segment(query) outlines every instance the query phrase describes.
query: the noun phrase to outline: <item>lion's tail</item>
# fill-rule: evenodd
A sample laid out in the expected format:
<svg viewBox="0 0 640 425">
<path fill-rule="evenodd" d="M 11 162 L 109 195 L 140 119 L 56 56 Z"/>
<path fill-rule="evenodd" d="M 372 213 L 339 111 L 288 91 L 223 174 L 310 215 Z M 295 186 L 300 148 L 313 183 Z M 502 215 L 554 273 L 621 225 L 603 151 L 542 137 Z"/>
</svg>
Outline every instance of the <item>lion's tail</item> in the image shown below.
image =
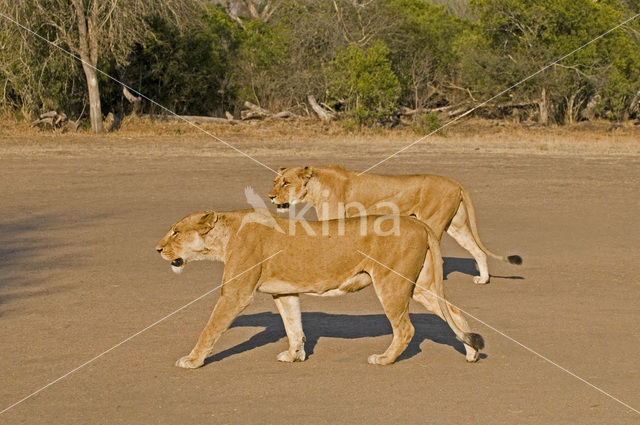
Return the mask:
<svg viewBox="0 0 640 425">
<path fill-rule="evenodd" d="M 443 278 L 443 261 L 441 252 L 439 242 L 431 230 L 427 226 L 428 236 L 429 252 L 431 257 L 435 290 L 441 310 L 446 321 L 454 332 L 459 340 L 477 350 L 484 349 L 484 339 L 480 334 L 469 332 L 464 332 L 456 323 L 451 315 L 450 308 L 445 298 Z"/>
<path fill-rule="evenodd" d="M 475 209 L 470 196 L 466 189 L 462 186 L 460 186 L 462 201 L 467 211 L 467 215 L 471 232 L 476 243 L 484 253 L 496 259 L 513 264 L 518 265 L 522 265 L 522 258 L 518 255 L 501 256 L 490 251 L 482 242 L 478 234 Z"/>
</svg>

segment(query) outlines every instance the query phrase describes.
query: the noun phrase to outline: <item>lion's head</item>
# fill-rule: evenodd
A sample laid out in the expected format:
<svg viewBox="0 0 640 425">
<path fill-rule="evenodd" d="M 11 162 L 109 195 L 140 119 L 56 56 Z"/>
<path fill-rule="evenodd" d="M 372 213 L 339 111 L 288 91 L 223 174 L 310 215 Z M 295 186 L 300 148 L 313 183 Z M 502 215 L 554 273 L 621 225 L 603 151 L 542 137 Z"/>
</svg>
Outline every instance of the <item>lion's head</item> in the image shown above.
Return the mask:
<svg viewBox="0 0 640 425">
<path fill-rule="evenodd" d="M 172 271 L 180 273 L 187 262 L 208 259 L 222 259 L 227 239 L 226 226 L 220 224 L 220 215 L 215 212 L 199 212 L 191 214 L 174 224 L 163 238 L 157 243 L 156 249 L 164 259 L 171 262 Z"/>
<path fill-rule="evenodd" d="M 304 201 L 307 194 L 307 185 L 313 174 L 313 168 L 308 166 L 306 167 L 292 167 L 288 168 L 282 167 L 278 170 L 279 175 L 275 178 L 273 187 L 269 193 L 269 197 L 272 203 L 276 204 L 278 211 L 283 212 L 287 211 L 291 205 Z"/>
</svg>

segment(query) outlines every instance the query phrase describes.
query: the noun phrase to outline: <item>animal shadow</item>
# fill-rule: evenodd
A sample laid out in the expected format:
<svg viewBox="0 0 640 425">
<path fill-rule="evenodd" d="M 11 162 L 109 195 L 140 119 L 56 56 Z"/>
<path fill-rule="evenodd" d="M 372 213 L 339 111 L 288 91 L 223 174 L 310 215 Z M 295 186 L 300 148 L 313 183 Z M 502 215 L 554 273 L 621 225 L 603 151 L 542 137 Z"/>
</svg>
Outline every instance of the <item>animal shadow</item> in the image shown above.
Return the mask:
<svg viewBox="0 0 640 425">
<path fill-rule="evenodd" d="M 316 345 L 321 337 L 352 339 L 392 335 L 392 329 L 386 316 L 382 314 L 362 315 L 330 314 L 319 312 L 302 313 L 303 328 L 306 336 L 305 350 L 308 358 L 312 356 Z M 228 357 L 279 341 L 286 336 L 281 318 L 278 314 L 268 312 L 239 316 L 231 327 L 264 327 L 264 330 L 254 335 L 250 339 L 235 346 L 215 354 L 207 359 L 205 364 L 216 362 Z M 407 348 L 396 361 L 401 361 L 411 358 L 421 352 L 420 346 L 423 341 L 429 340 L 439 344 L 448 345 L 461 354 L 465 354 L 464 345 L 456 339 L 455 335 L 446 323 L 434 314 L 409 314 L 415 329 L 415 334 Z M 481 358 L 487 357 L 481 354 Z"/>
<path fill-rule="evenodd" d="M 444 264 L 443 265 L 443 278 L 446 280 L 451 272 L 459 272 L 471 276 L 476 276 L 478 273 L 475 260 L 471 258 L 449 257 L 443 257 Z M 523 280 L 524 278 L 520 276 L 506 276 L 490 275 L 491 278 L 504 279 Z"/>
</svg>

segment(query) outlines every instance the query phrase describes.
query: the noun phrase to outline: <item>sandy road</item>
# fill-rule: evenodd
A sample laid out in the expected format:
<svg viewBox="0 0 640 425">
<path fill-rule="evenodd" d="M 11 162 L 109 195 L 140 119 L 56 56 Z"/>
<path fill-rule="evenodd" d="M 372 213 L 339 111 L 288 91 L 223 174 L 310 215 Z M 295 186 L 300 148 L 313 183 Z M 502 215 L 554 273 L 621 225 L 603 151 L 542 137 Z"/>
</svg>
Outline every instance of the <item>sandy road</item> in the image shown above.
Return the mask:
<svg viewBox="0 0 640 425">
<path fill-rule="evenodd" d="M 359 293 L 334 299 L 303 298 L 302 305 L 309 360 L 300 364 L 281 364 L 274 357 L 287 346 L 282 325 L 270 297 L 260 295 L 222 338 L 207 366 L 191 372 L 175 368 L 172 363 L 191 349 L 220 292 L 204 298 L 0 416 L 1 423 L 559 423 L 625 424 L 640 421 L 639 415 L 471 319 L 469 324 L 486 338 L 485 356 L 476 364 L 465 364 L 462 348 L 446 325 L 416 304 L 412 308 L 416 336 L 398 364 L 383 368 L 366 364 L 367 355 L 383 350 L 391 339 L 390 328 L 370 287 Z M 54 142 L 40 141 L 22 152 L 14 140 L 0 148 L 0 320 L 0 410 L 8 406 L 215 287 L 221 281 L 221 264 L 195 263 L 177 277 L 152 249 L 171 223 L 195 210 L 245 208 L 243 189 L 248 184 L 264 195 L 271 186 L 272 173 L 242 158 L 199 149 L 197 142 L 139 143 L 132 147 L 102 139 L 85 149 L 80 141 L 61 145 L 59 137 Z M 448 298 L 467 311 L 633 407 L 640 410 L 640 308 L 640 156 L 554 155 L 549 154 L 436 151 L 425 148 L 384 164 L 378 171 L 398 173 L 438 173 L 456 178 L 469 188 L 478 211 L 479 229 L 485 243 L 497 253 L 520 253 L 526 262 L 521 268 L 490 261 L 491 285 L 473 285 L 474 263 L 450 238 L 443 239 Z M 270 166 L 335 163 L 342 150 L 331 144 L 313 146 L 310 156 L 299 145 L 276 150 L 248 141 L 243 147 Z M 377 144 L 345 156 L 343 165 L 362 170 L 373 163 L 365 153 L 382 149 Z"/>
</svg>

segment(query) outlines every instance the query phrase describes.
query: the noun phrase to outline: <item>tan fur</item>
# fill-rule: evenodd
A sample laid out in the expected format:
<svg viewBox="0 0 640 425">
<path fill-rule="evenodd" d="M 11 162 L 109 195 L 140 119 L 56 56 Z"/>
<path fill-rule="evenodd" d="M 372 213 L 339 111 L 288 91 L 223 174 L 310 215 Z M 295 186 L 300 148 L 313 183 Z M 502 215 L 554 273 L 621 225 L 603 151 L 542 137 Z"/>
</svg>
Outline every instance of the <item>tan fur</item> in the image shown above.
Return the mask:
<svg viewBox="0 0 640 425">
<path fill-rule="evenodd" d="M 390 364 L 405 350 L 415 330 L 409 321 L 408 304 L 412 297 L 443 318 L 451 327 L 458 338 L 465 343 L 468 361 L 475 361 L 482 346 L 473 342 L 469 329 L 462 315 L 449 307 L 444 299 L 442 279 L 442 261 L 436 238 L 425 224 L 410 217 L 399 218 L 399 235 L 380 236 L 373 233 L 374 221 L 367 219 L 367 235 L 361 235 L 361 219 L 346 219 L 343 226 L 336 221 L 307 223 L 316 235 L 308 235 L 301 223 L 273 216 L 281 229 L 295 229 L 295 234 L 285 233 L 257 222 L 241 224 L 245 216 L 255 211 L 205 212 L 191 214 L 173 225 L 156 247 L 164 259 L 182 267 L 191 261 L 207 259 L 225 261 L 221 295 L 207 324 L 190 354 L 177 361 L 177 367 L 198 368 L 212 352 L 213 344 L 251 301 L 256 290 L 271 294 L 282 317 L 289 342 L 289 350 L 277 355 L 280 361 L 302 361 L 306 358 L 298 294 L 335 295 L 356 291 L 372 284 L 393 329 L 393 342 L 383 354 L 369 356 L 369 363 Z M 374 259 L 367 258 L 359 250 Z M 415 281 L 419 288 L 414 291 Z"/>
<path fill-rule="evenodd" d="M 508 257 L 497 255 L 489 251 L 479 238 L 476 224 L 475 211 L 468 192 L 461 184 L 450 178 L 434 175 L 383 175 L 366 173 L 361 175 L 338 165 L 323 167 L 299 167 L 281 168 L 269 196 L 274 204 L 294 204 L 300 202 L 310 203 L 315 207 L 319 219 L 324 220 L 363 215 L 390 214 L 411 215 L 426 223 L 433 230 L 439 242 L 445 230 L 464 248 L 471 253 L 478 265 L 480 276 L 473 277 L 475 283 L 484 284 L 489 282 L 487 255 L 503 261 L 518 263 L 522 261 L 518 256 Z"/>
</svg>

